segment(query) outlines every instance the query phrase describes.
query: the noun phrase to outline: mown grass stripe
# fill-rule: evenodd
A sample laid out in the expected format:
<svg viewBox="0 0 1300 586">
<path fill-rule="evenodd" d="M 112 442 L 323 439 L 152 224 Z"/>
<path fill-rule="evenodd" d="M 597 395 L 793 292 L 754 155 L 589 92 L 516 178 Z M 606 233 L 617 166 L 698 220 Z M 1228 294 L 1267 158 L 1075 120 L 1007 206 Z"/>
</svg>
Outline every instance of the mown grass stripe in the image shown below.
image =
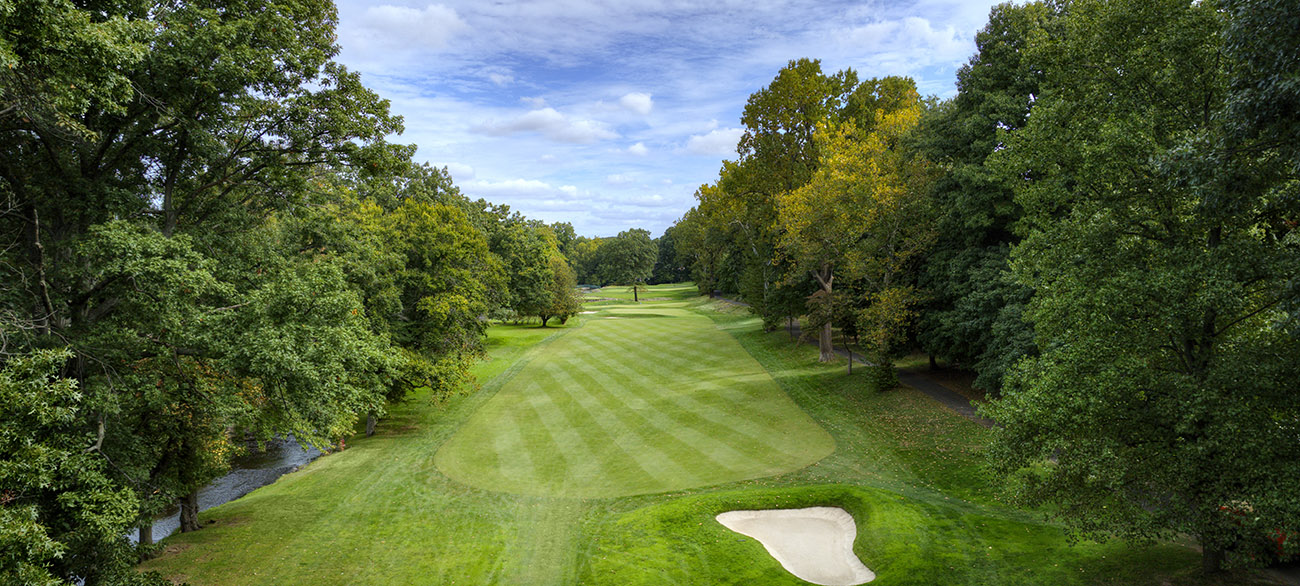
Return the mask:
<svg viewBox="0 0 1300 586">
<path fill-rule="evenodd" d="M 616 459 L 616 464 L 611 464 L 610 468 L 619 472 L 619 477 L 630 483 L 642 483 L 653 476 L 649 470 L 662 468 L 669 460 L 657 451 L 645 449 L 649 446 L 643 441 L 634 442 L 637 449 L 628 449 L 627 437 L 636 437 L 634 429 L 625 421 L 626 415 L 602 403 L 598 394 L 612 399 L 608 394 L 590 392 L 572 376 L 571 371 L 557 368 L 551 374 L 566 385 L 582 409 L 582 417 L 586 424 L 585 429 L 598 429 L 598 444 L 608 449 L 606 453 L 609 457 Z M 690 473 L 680 469 L 679 473 Z"/>
<path fill-rule="evenodd" d="M 555 384 L 553 388 L 566 390 L 565 398 L 561 402 L 552 393 L 554 412 L 564 421 L 561 429 L 551 428 L 552 437 L 565 437 L 570 443 L 564 445 L 579 446 L 582 453 L 569 460 L 576 465 L 570 474 L 574 477 L 571 486 L 581 486 L 611 482 L 629 482 L 646 473 L 634 460 L 620 450 L 608 449 L 615 439 L 610 432 L 588 409 L 577 393 L 582 393 L 582 389 L 571 385 Z M 547 365 L 539 376 L 558 382 L 563 376 L 563 370 L 552 365 Z"/>
<path fill-rule="evenodd" d="M 530 453 L 524 445 L 520 425 L 513 410 L 505 410 L 498 417 L 497 425 L 493 427 L 491 450 L 496 457 L 482 462 L 486 470 L 495 470 L 497 475 L 504 480 L 514 481 L 535 478 L 538 474 Z"/>
<path fill-rule="evenodd" d="M 676 411 L 691 419 L 689 426 L 699 432 L 722 429 L 724 433 L 713 433 L 715 442 L 724 443 L 739 452 L 749 454 L 758 462 L 767 463 L 762 454 L 769 449 L 775 449 L 779 451 L 798 450 L 800 446 L 791 446 L 787 441 L 780 445 L 772 442 L 769 435 L 747 431 L 733 423 L 746 423 L 750 421 L 743 413 L 757 413 L 750 407 L 740 403 L 732 403 L 732 410 L 724 410 L 693 398 L 690 389 L 683 389 L 683 383 L 664 387 L 658 394 L 658 399 L 671 402 L 678 407 Z M 696 411 L 710 412 L 713 417 L 696 417 Z M 695 381 L 692 385 L 711 384 L 706 381 Z M 762 418 L 771 421 L 768 417 Z"/>
<path fill-rule="evenodd" d="M 648 454 L 662 454 L 671 464 L 667 466 L 658 466 L 659 474 L 684 475 L 696 480 L 703 481 L 699 469 L 729 468 L 728 464 L 705 457 L 693 446 L 681 438 L 675 422 L 656 416 L 660 414 L 653 402 L 617 384 L 609 372 L 600 366 L 605 362 L 593 356 L 585 368 L 577 375 L 591 381 L 597 397 L 607 396 L 621 404 L 624 410 L 610 409 L 639 440 L 638 451 Z M 701 459 L 707 462 L 707 466 L 702 465 Z M 640 406 L 633 406 L 634 401 Z"/>
<path fill-rule="evenodd" d="M 646 398 L 647 407 L 640 414 L 644 420 L 666 439 L 666 446 L 682 446 L 683 449 L 673 451 L 673 458 L 678 461 L 695 462 L 698 467 L 700 460 L 710 463 L 709 469 L 736 470 L 757 462 L 738 462 L 742 459 L 754 460 L 732 446 L 730 427 L 705 425 L 700 427 L 697 421 L 688 421 L 680 411 L 666 412 L 662 406 L 676 404 L 663 395 L 662 388 L 658 397 Z M 609 369 L 619 366 L 594 357 L 589 369 L 593 377 L 608 376 Z M 727 447 L 733 447 L 728 454 Z M 691 467 L 689 463 L 683 466 Z"/>
<path fill-rule="evenodd" d="M 510 381 L 466 424 L 438 455 L 439 466 L 448 465 L 457 479 L 500 491 L 561 496 L 619 496 L 688 488 L 786 472 L 811 464 L 834 448 L 832 439 L 787 398 L 776 383 L 729 334 L 704 317 L 681 307 L 643 306 L 602 308 L 602 313 L 625 319 L 585 318 L 582 327 L 549 345 Z M 534 465 L 531 478 L 523 471 L 508 480 L 476 462 L 475 445 L 460 438 L 492 438 L 495 415 L 508 411 L 519 427 L 520 449 Z M 475 469 L 486 472 L 476 480 Z M 513 457 L 501 452 L 498 459 Z"/>
<path fill-rule="evenodd" d="M 528 403 L 538 415 L 540 423 L 545 427 L 553 442 L 558 446 L 564 446 L 562 457 L 565 464 L 564 473 L 560 479 L 563 487 L 567 488 L 582 484 L 583 479 L 592 475 L 599 470 L 598 457 L 594 452 L 582 430 L 574 426 L 569 416 L 569 410 L 563 398 L 546 392 L 545 398 L 535 394 L 528 399 Z"/>
<path fill-rule="evenodd" d="M 533 401 L 535 394 L 526 392 L 513 407 L 518 414 L 517 419 L 524 441 L 523 450 L 534 463 L 534 473 L 532 477 L 520 479 L 526 482 L 535 482 L 553 489 L 561 487 L 568 472 L 568 463 L 563 450 L 551 435 Z M 536 384 L 529 384 L 529 390 L 534 389 Z"/>
</svg>

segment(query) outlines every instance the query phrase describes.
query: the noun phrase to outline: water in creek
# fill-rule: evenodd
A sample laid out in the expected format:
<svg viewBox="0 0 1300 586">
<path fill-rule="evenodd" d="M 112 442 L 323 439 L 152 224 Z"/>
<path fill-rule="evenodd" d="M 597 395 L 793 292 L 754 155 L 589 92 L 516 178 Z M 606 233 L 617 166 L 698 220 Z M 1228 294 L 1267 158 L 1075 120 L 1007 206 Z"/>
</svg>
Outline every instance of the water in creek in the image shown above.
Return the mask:
<svg viewBox="0 0 1300 586">
<path fill-rule="evenodd" d="M 291 437 L 286 439 L 278 438 L 266 443 L 266 451 L 262 452 L 251 449 L 249 454 L 233 461 L 231 472 L 216 480 L 200 490 L 198 496 L 199 510 L 203 511 L 239 498 L 258 488 L 270 484 L 283 475 L 294 470 L 321 455 L 320 451 L 314 448 L 304 449 Z M 179 508 L 167 517 L 157 519 L 153 526 L 153 537 L 155 541 L 163 539 L 179 528 Z M 138 531 L 131 531 L 128 536 L 133 543 L 138 541 Z"/>
</svg>

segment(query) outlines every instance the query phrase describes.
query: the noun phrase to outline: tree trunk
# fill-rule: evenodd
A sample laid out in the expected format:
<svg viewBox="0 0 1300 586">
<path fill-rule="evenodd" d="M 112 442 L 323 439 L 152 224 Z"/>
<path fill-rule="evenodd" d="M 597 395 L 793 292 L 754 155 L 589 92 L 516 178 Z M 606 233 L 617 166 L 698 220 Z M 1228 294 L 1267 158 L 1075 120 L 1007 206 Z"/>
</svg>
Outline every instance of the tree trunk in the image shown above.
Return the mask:
<svg viewBox="0 0 1300 586">
<path fill-rule="evenodd" d="M 154 541 L 153 536 L 153 523 L 151 519 L 139 525 L 138 530 L 138 541 L 140 545 L 145 546 L 153 545 Z"/>
<path fill-rule="evenodd" d="M 832 362 L 835 358 L 835 354 L 832 341 L 832 326 L 829 322 L 824 324 L 819 335 L 819 340 L 820 362 Z"/>
<path fill-rule="evenodd" d="M 929 370 L 933 371 L 938 369 L 935 355 L 932 352 L 929 356 Z"/>
<path fill-rule="evenodd" d="M 638 293 L 637 291 L 638 287 L 635 285 L 633 285 L 634 301 L 634 302 L 639 303 Z"/>
<path fill-rule="evenodd" d="M 377 422 L 377 416 L 372 412 L 367 414 L 367 418 L 365 432 L 366 438 L 374 435 Z"/>
<path fill-rule="evenodd" d="M 797 340 L 794 334 L 793 328 L 794 316 L 788 316 L 788 330 L 790 337 L 793 341 L 797 341 Z"/>
<path fill-rule="evenodd" d="M 1217 573 L 1223 570 L 1226 553 L 1222 548 L 1203 546 L 1202 570 L 1206 574 L 1212 574 Z"/>
<path fill-rule="evenodd" d="M 201 529 L 197 519 L 198 509 L 198 496 L 197 491 L 192 491 L 179 499 L 180 511 L 180 529 L 182 533 L 194 531 Z"/>
<path fill-rule="evenodd" d="M 547 323 L 549 319 L 550 316 L 546 315 L 545 315 L 540 316 L 540 317 L 542 321 L 541 323 L 541 327 L 547 327 Z"/>
<path fill-rule="evenodd" d="M 819 362 L 830 362 L 836 359 L 832 341 L 832 325 L 830 319 L 824 324 L 820 333 L 818 343 L 820 353 Z M 830 265 L 826 264 L 818 271 L 814 271 L 813 275 L 830 299 L 833 292 L 834 273 Z M 828 315 L 833 315 L 833 312 L 828 312 Z"/>
<path fill-rule="evenodd" d="M 850 376 L 852 374 L 853 354 L 851 347 L 846 343 L 846 349 L 848 353 L 848 364 L 847 371 Z"/>
</svg>

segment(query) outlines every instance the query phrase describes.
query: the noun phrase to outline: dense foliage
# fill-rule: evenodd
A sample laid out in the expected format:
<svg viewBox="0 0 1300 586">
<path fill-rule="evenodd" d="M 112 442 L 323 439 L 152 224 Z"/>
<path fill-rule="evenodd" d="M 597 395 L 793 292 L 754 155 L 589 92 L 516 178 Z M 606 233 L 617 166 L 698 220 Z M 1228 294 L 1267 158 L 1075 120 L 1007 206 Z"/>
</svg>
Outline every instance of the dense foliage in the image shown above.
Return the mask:
<svg viewBox="0 0 1300 586">
<path fill-rule="evenodd" d="M 247 444 L 286 435 L 320 447 L 331 447 L 366 418 L 371 431 L 387 404 L 423 387 L 435 398 L 464 389 L 470 364 L 481 356 L 487 317 L 502 310 L 562 319 L 577 312 L 571 273 L 552 228 L 461 195 L 445 171 L 411 163 L 412 148 L 384 140 L 403 128 L 386 103 L 334 60 L 336 10 L 329 0 L 263 0 L 239 4 L 22 0 L 0 6 L 0 339 L 3 433 L 0 437 L 0 582 L 119 584 L 153 580 L 132 571 L 137 554 L 148 554 L 152 517 L 179 501 L 183 532 L 197 529 L 197 490 L 224 472 Z M 143 549 L 133 552 L 124 535 L 138 524 Z"/>
<path fill-rule="evenodd" d="M 737 161 L 724 162 L 717 181 L 697 190 L 698 204 L 673 227 L 674 262 L 689 266 L 701 292 L 739 295 L 770 325 L 783 316 L 803 316 L 806 330 L 819 329 L 823 360 L 829 360 L 832 325 L 860 344 L 876 364 L 887 365 L 892 353 L 916 347 L 976 373 L 977 386 L 1004 394 L 987 409 L 999 423 L 991 463 L 1023 504 L 1048 505 L 1079 534 L 1143 539 L 1188 533 L 1202 542 L 1207 570 L 1295 554 L 1300 503 L 1289 488 L 1300 481 L 1297 427 L 1300 342 L 1300 162 L 1297 133 L 1300 69 L 1293 6 L 1268 0 L 1208 1 L 1061 0 L 995 7 L 977 39 L 978 52 L 958 74 L 958 94 L 950 100 L 924 102 L 900 89 L 911 82 L 894 78 L 859 83 L 853 71 L 824 76 L 815 61 L 794 61 L 748 101 Z"/>
</svg>

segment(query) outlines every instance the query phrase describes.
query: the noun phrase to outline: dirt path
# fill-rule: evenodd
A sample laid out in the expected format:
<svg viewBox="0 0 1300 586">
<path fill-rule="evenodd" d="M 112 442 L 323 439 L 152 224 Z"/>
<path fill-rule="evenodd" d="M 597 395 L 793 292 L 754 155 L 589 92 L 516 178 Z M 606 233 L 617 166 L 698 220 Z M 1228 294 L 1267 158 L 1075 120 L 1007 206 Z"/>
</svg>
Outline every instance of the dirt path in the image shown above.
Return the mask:
<svg viewBox="0 0 1300 586">
<path fill-rule="evenodd" d="M 898 370 L 897 375 L 900 382 L 919 391 L 962 416 L 986 427 L 992 427 L 995 422 L 979 415 L 969 399 L 945 387 L 922 373 Z M 796 321 L 792 327 L 778 328 L 782 332 L 798 338 L 801 334 L 800 324 Z M 735 306 L 748 307 L 745 302 L 719 297 L 712 298 Z M 860 355 L 854 353 L 853 358 L 854 363 L 866 366 L 872 365 Z M 834 352 L 847 360 L 849 356 L 847 349 L 835 347 Z M 817 341 L 809 340 L 804 342 L 815 346 Z"/>
</svg>

